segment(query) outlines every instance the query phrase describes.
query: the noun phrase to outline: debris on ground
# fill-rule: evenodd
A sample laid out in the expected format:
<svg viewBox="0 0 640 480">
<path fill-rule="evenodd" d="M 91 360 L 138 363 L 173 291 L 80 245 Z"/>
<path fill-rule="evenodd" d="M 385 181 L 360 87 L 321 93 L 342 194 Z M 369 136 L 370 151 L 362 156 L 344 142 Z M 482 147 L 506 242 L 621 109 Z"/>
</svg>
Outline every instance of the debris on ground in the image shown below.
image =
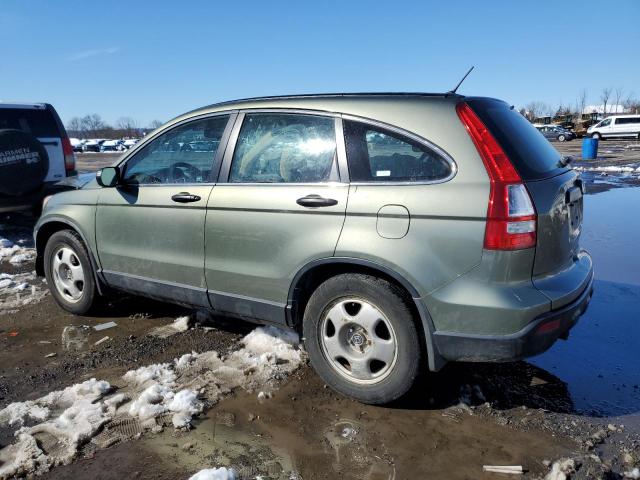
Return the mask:
<svg viewBox="0 0 640 480">
<path fill-rule="evenodd" d="M 68 325 L 63 328 L 62 335 L 62 344 L 67 351 L 78 351 L 83 349 L 87 344 L 90 331 L 90 327 L 86 325 Z"/>
<path fill-rule="evenodd" d="M 513 474 L 520 475 L 524 473 L 522 466 L 495 466 L 483 465 L 483 471 L 487 472 L 507 474 Z"/>
<path fill-rule="evenodd" d="M 96 325 L 93 327 L 95 331 L 100 331 L 116 327 L 117 323 L 113 321 L 109 321 L 111 322 L 108 322 Z"/>
<path fill-rule="evenodd" d="M 97 346 L 109 340 L 110 338 L 109 336 L 105 336 L 94 343 L 94 346 Z"/>
<path fill-rule="evenodd" d="M 58 354 L 54 352 L 53 352 L 51 353 L 50 353 L 46 355 L 45 354 L 45 358 L 51 358 L 56 356 Z"/>
</svg>

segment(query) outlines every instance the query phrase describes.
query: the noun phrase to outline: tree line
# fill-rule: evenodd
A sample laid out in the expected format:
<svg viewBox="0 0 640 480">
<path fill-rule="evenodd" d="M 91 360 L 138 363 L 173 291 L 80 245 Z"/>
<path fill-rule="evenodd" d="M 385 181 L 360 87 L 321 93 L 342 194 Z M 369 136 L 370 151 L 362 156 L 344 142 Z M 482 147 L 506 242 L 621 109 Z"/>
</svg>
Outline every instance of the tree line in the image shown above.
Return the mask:
<svg viewBox="0 0 640 480">
<path fill-rule="evenodd" d="M 79 117 L 74 117 L 70 119 L 66 126 L 67 132 L 71 137 L 88 138 L 137 138 L 161 126 L 163 122 L 159 120 L 154 120 L 146 127 L 141 126 L 135 119 L 127 116 L 120 117 L 113 126 L 104 121 L 99 114 L 94 113 Z"/>
<path fill-rule="evenodd" d="M 573 114 L 592 113 L 584 111 L 588 103 L 588 95 L 586 90 L 582 89 L 573 103 L 565 104 L 561 102 L 557 107 L 544 102 L 536 101 L 530 102 L 519 110 L 526 118 L 533 122 L 537 118 L 548 116 L 553 117 Z M 603 111 L 604 115 L 618 113 L 614 111 L 614 105 L 622 105 L 626 111 L 633 113 L 640 113 L 640 101 L 635 97 L 633 92 L 626 92 L 624 88 L 620 87 L 615 88 L 611 87 L 606 87 L 601 90 L 596 103 L 603 107 Z"/>
</svg>

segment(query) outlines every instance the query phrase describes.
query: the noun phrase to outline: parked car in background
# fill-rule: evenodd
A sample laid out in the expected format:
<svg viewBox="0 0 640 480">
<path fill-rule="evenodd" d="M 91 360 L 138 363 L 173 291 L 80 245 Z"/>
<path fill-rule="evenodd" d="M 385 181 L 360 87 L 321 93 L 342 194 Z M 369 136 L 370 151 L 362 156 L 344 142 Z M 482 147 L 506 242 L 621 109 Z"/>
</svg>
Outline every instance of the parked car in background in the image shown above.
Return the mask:
<svg viewBox="0 0 640 480">
<path fill-rule="evenodd" d="M 83 150 L 83 141 L 77 138 L 70 138 L 70 142 L 72 146 L 74 153 L 81 153 Z"/>
<path fill-rule="evenodd" d="M 600 139 L 611 138 L 635 138 L 640 139 L 640 115 L 617 115 L 608 117 L 596 124 L 588 128 L 587 133 L 591 137 Z"/>
<path fill-rule="evenodd" d="M 127 150 L 134 146 L 139 140 L 140 139 L 127 139 L 123 141 L 123 147 Z"/>
<path fill-rule="evenodd" d="M 119 152 L 125 150 L 123 146 L 123 142 L 120 140 L 104 140 L 100 146 L 100 152 Z"/>
<path fill-rule="evenodd" d="M 590 255 L 579 247 L 583 212 L 583 184 L 579 175 L 522 115 L 500 100 L 447 94 L 342 94 L 260 98 L 212 105 L 174 119 L 127 152 L 115 167 L 107 167 L 80 189 L 51 196 L 35 229 L 37 274 L 45 275 L 55 301 L 65 310 L 82 316 L 95 306 L 102 292 L 116 289 L 210 310 L 250 321 L 276 324 L 296 330 L 302 337 L 312 365 L 325 382 L 339 392 L 368 403 L 387 403 L 407 393 L 423 366 L 437 371 L 449 361 L 512 361 L 544 352 L 559 338 L 566 338 L 592 296 L 593 269 Z"/>
<path fill-rule="evenodd" d="M 100 150 L 102 143 L 106 141 L 103 139 L 88 139 L 84 144 L 82 149 L 86 152 L 100 152 Z"/>
<path fill-rule="evenodd" d="M 575 133 L 560 126 L 556 125 L 534 125 L 543 135 L 547 140 L 552 141 L 556 141 L 563 142 L 572 140 L 576 137 Z"/>
<path fill-rule="evenodd" d="M 19 210 L 33 208 L 38 209 L 44 196 L 56 190 L 54 184 L 68 176 L 75 175 L 75 158 L 72 145 L 64 127 L 53 105 L 40 103 L 32 104 L 14 104 L 0 103 L 0 212 Z"/>
</svg>

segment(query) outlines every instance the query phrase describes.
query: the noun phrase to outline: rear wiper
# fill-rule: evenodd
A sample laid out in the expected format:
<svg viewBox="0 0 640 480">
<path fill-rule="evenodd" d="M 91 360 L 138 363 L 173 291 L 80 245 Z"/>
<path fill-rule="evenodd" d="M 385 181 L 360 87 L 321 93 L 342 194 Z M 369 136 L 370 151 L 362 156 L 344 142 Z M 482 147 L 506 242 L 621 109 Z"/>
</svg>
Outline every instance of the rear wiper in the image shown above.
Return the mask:
<svg viewBox="0 0 640 480">
<path fill-rule="evenodd" d="M 574 159 L 574 157 L 572 156 L 562 156 L 558 163 L 559 167 L 565 167 L 571 163 Z"/>
</svg>

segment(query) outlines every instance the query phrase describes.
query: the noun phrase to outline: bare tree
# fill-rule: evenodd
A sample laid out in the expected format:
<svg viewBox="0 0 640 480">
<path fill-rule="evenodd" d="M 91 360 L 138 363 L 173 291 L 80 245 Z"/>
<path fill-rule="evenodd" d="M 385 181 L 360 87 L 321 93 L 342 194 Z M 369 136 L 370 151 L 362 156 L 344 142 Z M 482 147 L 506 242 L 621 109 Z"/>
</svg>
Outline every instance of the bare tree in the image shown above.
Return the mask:
<svg viewBox="0 0 640 480">
<path fill-rule="evenodd" d="M 99 115 L 94 113 L 86 115 L 81 119 L 82 125 L 82 130 L 90 134 L 94 135 L 103 130 L 107 128 L 106 124 Z"/>
<path fill-rule="evenodd" d="M 154 121 L 150 122 L 149 127 L 152 129 L 156 129 L 163 125 L 164 124 L 162 121 L 158 120 L 152 120 Z"/>
<path fill-rule="evenodd" d="M 624 92 L 624 88 L 622 87 L 616 87 L 614 91 L 615 105 L 614 103 L 616 110 L 617 108 L 619 107 L 617 106 L 622 104 Z M 619 113 L 616 111 L 612 112 L 615 113 Z"/>
<path fill-rule="evenodd" d="M 138 130 L 139 128 L 137 122 L 133 118 L 129 117 L 120 117 L 116 123 L 116 128 L 123 131 L 124 135 L 131 137 L 135 137 L 138 136 Z"/>
<path fill-rule="evenodd" d="M 526 111 L 525 115 L 529 121 L 533 122 L 535 119 L 545 115 L 548 115 L 550 110 L 552 110 L 548 105 L 543 102 L 538 101 L 534 101 L 529 103 L 524 107 Z"/>
<path fill-rule="evenodd" d="M 83 131 L 83 125 L 82 120 L 78 117 L 74 117 L 68 122 L 67 126 L 67 130 L 74 133 L 76 135 L 80 135 Z"/>
<path fill-rule="evenodd" d="M 587 94 L 586 89 L 583 88 L 580 92 L 578 97 L 577 100 L 577 113 L 581 115 L 582 114 L 583 114 L 586 107 L 587 98 Z"/>
<path fill-rule="evenodd" d="M 603 103 L 603 114 L 606 115 L 607 113 L 607 105 L 610 98 L 611 97 L 612 89 L 611 87 L 605 87 L 607 88 L 603 88 L 602 93 L 601 91 L 600 99 Z"/>
</svg>

